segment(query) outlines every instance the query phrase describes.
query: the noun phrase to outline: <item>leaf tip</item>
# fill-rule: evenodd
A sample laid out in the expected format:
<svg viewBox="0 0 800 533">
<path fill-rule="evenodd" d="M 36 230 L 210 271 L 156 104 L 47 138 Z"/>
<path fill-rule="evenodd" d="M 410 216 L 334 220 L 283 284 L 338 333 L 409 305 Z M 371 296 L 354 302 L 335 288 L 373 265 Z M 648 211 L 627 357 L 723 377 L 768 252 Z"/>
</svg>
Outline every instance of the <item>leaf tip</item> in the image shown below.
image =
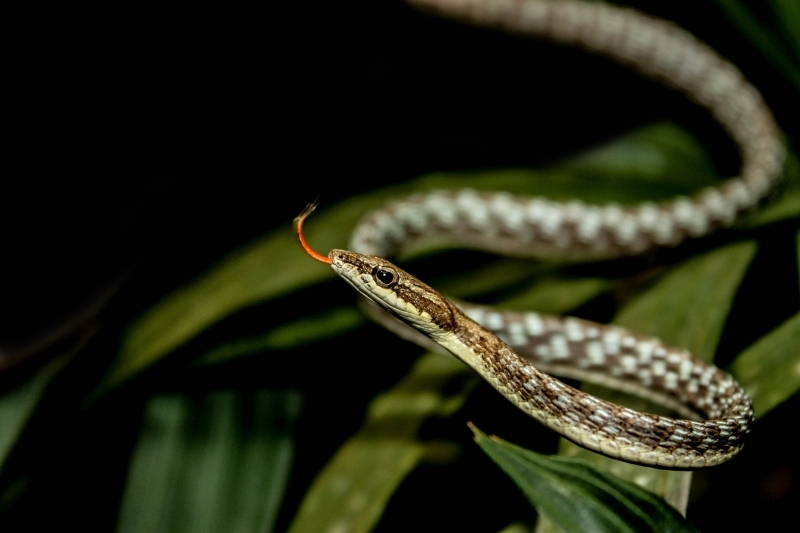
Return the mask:
<svg viewBox="0 0 800 533">
<path fill-rule="evenodd" d="M 487 439 L 491 440 L 500 441 L 499 437 L 492 435 L 487 435 L 475 426 L 471 421 L 467 421 L 467 425 L 472 432 L 475 440 L 477 443 L 481 439 Z"/>
</svg>

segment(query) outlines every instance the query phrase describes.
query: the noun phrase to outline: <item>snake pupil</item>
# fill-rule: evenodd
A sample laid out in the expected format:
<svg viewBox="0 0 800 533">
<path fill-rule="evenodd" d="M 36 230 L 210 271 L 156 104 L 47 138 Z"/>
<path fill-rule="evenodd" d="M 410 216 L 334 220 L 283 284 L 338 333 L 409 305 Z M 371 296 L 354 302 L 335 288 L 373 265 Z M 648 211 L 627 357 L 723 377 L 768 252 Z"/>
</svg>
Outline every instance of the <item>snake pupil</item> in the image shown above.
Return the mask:
<svg viewBox="0 0 800 533">
<path fill-rule="evenodd" d="M 394 275 L 392 272 L 385 270 L 381 269 L 376 272 L 376 277 L 379 282 L 385 285 L 391 284 L 394 279 Z"/>
</svg>

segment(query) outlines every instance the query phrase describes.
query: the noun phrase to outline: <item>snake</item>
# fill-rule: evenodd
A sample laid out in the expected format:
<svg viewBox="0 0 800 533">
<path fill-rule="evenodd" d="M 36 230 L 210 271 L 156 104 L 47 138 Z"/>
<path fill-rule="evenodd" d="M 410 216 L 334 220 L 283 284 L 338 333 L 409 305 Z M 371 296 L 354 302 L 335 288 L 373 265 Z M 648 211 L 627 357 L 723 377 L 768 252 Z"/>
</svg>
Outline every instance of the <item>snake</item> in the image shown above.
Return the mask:
<svg viewBox="0 0 800 533">
<path fill-rule="evenodd" d="M 744 389 L 727 373 L 679 348 L 619 327 L 576 318 L 507 311 L 451 300 L 386 259 L 423 240 L 443 238 L 498 253 L 600 260 L 639 255 L 664 247 L 672 247 L 730 225 L 759 207 L 779 183 L 785 151 L 776 121 L 759 92 L 733 64 L 678 25 L 628 8 L 603 3 L 572 0 L 409 0 L 411 4 L 432 14 L 525 37 L 546 39 L 606 57 L 679 92 L 704 109 L 719 123 L 736 145 L 742 160 L 739 174 L 720 185 L 660 203 L 592 205 L 469 190 L 441 190 L 398 199 L 364 216 L 353 232 L 348 250 L 335 248 L 325 256 L 314 251 L 302 236 L 303 221 L 316 208 L 312 203 L 296 220 L 296 230 L 304 250 L 315 259 L 327 264 L 369 303 L 370 314 L 399 335 L 453 354 L 526 414 L 578 445 L 618 460 L 665 469 L 690 470 L 719 465 L 739 453 L 755 419 L 752 404 Z M 549 374 L 593 382 L 662 403 L 677 413 L 677 418 L 641 412 L 586 394 Z"/>
</svg>

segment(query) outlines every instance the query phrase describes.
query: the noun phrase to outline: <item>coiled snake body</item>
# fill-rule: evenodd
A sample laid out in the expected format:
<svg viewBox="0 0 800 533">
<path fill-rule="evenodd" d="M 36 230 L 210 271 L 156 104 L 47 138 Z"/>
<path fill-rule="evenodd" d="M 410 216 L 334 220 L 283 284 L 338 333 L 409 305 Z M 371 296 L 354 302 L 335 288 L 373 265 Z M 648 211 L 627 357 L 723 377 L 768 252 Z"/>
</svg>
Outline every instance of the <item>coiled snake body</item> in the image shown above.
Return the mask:
<svg viewBox="0 0 800 533">
<path fill-rule="evenodd" d="M 466 22 L 573 45 L 608 57 L 681 92 L 707 110 L 734 140 L 743 159 L 739 176 L 693 197 L 629 207 L 584 205 L 469 191 L 444 191 L 404 198 L 366 216 L 354 231 L 349 251 L 333 249 L 326 258 L 309 249 L 302 236 L 302 223 L 310 208 L 298 218 L 298 233 L 307 252 L 329 265 L 364 297 L 465 362 L 520 409 L 577 444 L 611 457 L 663 468 L 692 469 L 720 464 L 739 452 L 754 416 L 751 403 L 744 391 L 727 373 L 680 350 L 616 327 L 581 320 L 500 311 L 464 303 L 454 304 L 419 280 L 383 259 L 413 240 L 439 235 L 499 252 L 513 249 L 515 254 L 608 258 L 640 254 L 658 247 L 671 246 L 731 224 L 741 215 L 753 209 L 776 186 L 782 165 L 783 149 L 774 119 L 758 92 L 733 65 L 676 25 L 629 9 L 578 1 L 502 0 L 409 0 L 413 4 Z M 638 412 L 585 394 L 543 373 L 540 368 L 561 375 L 597 382 L 665 403 L 689 419 L 675 419 Z"/>
</svg>

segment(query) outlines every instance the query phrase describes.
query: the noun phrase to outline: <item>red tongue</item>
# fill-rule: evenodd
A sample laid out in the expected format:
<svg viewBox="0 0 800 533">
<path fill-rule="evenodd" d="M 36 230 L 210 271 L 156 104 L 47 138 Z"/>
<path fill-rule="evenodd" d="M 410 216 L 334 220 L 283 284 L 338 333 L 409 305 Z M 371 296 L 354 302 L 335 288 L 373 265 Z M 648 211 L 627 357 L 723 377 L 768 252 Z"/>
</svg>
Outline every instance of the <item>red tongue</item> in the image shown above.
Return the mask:
<svg viewBox="0 0 800 533">
<path fill-rule="evenodd" d="M 304 220 L 316 209 L 317 205 L 316 203 L 309 203 L 297 218 L 295 218 L 295 228 L 301 245 L 309 256 L 316 260 L 326 264 L 331 264 L 332 260 L 326 256 L 320 254 L 313 250 L 307 242 L 302 232 Z"/>
</svg>

